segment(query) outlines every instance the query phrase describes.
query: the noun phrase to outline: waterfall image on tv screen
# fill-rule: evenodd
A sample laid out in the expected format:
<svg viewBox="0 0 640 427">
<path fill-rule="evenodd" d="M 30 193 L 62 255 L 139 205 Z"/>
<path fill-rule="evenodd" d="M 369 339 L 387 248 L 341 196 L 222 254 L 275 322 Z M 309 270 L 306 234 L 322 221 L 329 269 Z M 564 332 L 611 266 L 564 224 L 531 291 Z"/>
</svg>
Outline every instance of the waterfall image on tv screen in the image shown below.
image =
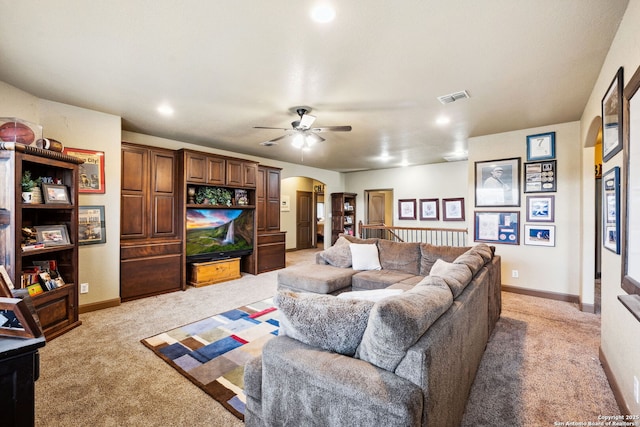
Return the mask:
<svg viewBox="0 0 640 427">
<path fill-rule="evenodd" d="M 204 258 L 209 256 L 214 259 L 216 255 L 236 255 L 250 253 L 253 248 L 253 210 L 219 209 L 187 209 L 186 222 L 186 254 L 188 258 Z"/>
</svg>

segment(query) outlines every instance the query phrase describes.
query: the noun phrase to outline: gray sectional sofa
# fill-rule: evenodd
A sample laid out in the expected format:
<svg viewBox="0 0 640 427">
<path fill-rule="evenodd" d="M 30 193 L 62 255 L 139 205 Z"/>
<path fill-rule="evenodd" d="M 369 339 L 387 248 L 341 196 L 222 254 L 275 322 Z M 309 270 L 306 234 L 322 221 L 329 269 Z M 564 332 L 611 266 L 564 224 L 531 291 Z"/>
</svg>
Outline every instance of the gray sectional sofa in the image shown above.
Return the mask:
<svg viewBox="0 0 640 427">
<path fill-rule="evenodd" d="M 321 255 L 318 264 L 282 272 L 275 301 L 281 312 L 280 335 L 266 343 L 260 356 L 245 365 L 244 388 L 246 396 L 245 422 L 247 426 L 457 426 L 461 421 L 470 389 L 489 337 L 500 314 L 500 257 L 487 245 L 459 248 L 351 238 L 350 244 Z M 376 245 L 381 269 L 358 270 L 343 265 L 350 262 L 338 253 L 353 244 Z M 386 293 L 390 289 L 398 289 L 399 294 L 380 298 L 358 298 L 358 294 Z M 373 292 L 349 292 L 347 291 L 381 289 Z"/>
</svg>

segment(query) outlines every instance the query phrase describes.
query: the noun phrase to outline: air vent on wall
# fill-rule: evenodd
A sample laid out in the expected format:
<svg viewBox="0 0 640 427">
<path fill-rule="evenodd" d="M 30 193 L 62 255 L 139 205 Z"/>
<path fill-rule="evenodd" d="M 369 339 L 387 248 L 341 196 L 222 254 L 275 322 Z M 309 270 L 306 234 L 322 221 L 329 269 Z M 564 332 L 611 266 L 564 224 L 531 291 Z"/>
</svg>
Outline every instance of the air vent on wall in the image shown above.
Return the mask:
<svg viewBox="0 0 640 427">
<path fill-rule="evenodd" d="M 465 99 L 470 97 L 467 91 L 465 90 L 441 96 L 437 98 L 442 104 L 446 104 L 454 102 L 460 99 Z"/>
</svg>

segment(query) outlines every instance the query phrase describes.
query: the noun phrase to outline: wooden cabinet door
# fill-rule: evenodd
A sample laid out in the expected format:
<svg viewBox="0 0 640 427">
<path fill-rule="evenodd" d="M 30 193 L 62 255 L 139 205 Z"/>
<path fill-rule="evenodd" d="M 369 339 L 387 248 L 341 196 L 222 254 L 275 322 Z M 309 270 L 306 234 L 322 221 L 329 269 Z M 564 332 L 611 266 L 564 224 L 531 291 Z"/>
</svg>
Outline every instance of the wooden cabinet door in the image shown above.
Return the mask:
<svg viewBox="0 0 640 427">
<path fill-rule="evenodd" d="M 243 163 L 243 186 L 250 187 L 256 187 L 257 183 L 257 164 L 253 163 Z"/>
<path fill-rule="evenodd" d="M 281 190 L 280 183 L 280 178 L 281 174 L 279 169 L 268 169 L 266 177 L 266 199 L 265 203 L 266 217 L 266 222 L 265 226 L 267 231 L 280 231 L 280 194 Z"/>
<path fill-rule="evenodd" d="M 206 183 L 207 173 L 207 157 L 201 154 L 186 152 L 185 155 L 185 160 L 186 178 L 187 182 L 200 183 Z"/>
<path fill-rule="evenodd" d="M 213 157 L 207 157 L 207 176 L 206 183 L 214 185 L 225 185 L 226 181 L 226 163 L 225 159 L 221 158 Z"/>
<path fill-rule="evenodd" d="M 151 204 L 151 211 L 152 237 L 173 237 L 177 235 L 176 212 L 176 172 L 175 155 L 167 151 L 154 151 L 151 151 L 151 186 L 150 190 Z"/>
<path fill-rule="evenodd" d="M 227 163 L 227 175 L 226 177 L 227 185 L 232 186 L 237 186 L 241 187 L 244 185 L 243 180 L 243 162 L 237 160 L 233 160 L 229 159 L 226 163 Z"/>
<path fill-rule="evenodd" d="M 258 167 L 256 178 L 256 222 L 257 233 L 260 233 L 266 230 L 267 219 L 266 198 L 266 182 L 268 170 L 262 167 Z"/>
<path fill-rule="evenodd" d="M 148 150 L 136 147 L 122 145 L 121 186 L 121 239 L 145 238 L 148 234 L 147 225 L 148 200 L 147 197 L 148 177 L 147 173 L 149 159 L 148 154 Z"/>
</svg>

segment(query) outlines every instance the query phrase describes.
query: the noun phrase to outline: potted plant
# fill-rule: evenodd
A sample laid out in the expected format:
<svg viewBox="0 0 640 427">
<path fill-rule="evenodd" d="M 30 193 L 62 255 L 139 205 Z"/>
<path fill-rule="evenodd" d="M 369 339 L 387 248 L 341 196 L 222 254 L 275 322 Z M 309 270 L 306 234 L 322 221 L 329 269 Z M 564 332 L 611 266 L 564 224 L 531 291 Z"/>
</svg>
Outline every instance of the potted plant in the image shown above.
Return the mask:
<svg viewBox="0 0 640 427">
<path fill-rule="evenodd" d="M 38 188 L 40 179 L 33 180 L 31 176 L 31 172 L 27 170 L 23 172 L 21 183 L 22 195 L 22 199 L 24 203 L 32 203 L 33 199 L 33 192 L 35 188 Z"/>
<path fill-rule="evenodd" d="M 203 204 L 222 205 L 231 206 L 231 194 L 229 190 L 223 188 L 215 187 L 198 187 L 195 196 L 195 202 L 198 204 Z"/>
</svg>

